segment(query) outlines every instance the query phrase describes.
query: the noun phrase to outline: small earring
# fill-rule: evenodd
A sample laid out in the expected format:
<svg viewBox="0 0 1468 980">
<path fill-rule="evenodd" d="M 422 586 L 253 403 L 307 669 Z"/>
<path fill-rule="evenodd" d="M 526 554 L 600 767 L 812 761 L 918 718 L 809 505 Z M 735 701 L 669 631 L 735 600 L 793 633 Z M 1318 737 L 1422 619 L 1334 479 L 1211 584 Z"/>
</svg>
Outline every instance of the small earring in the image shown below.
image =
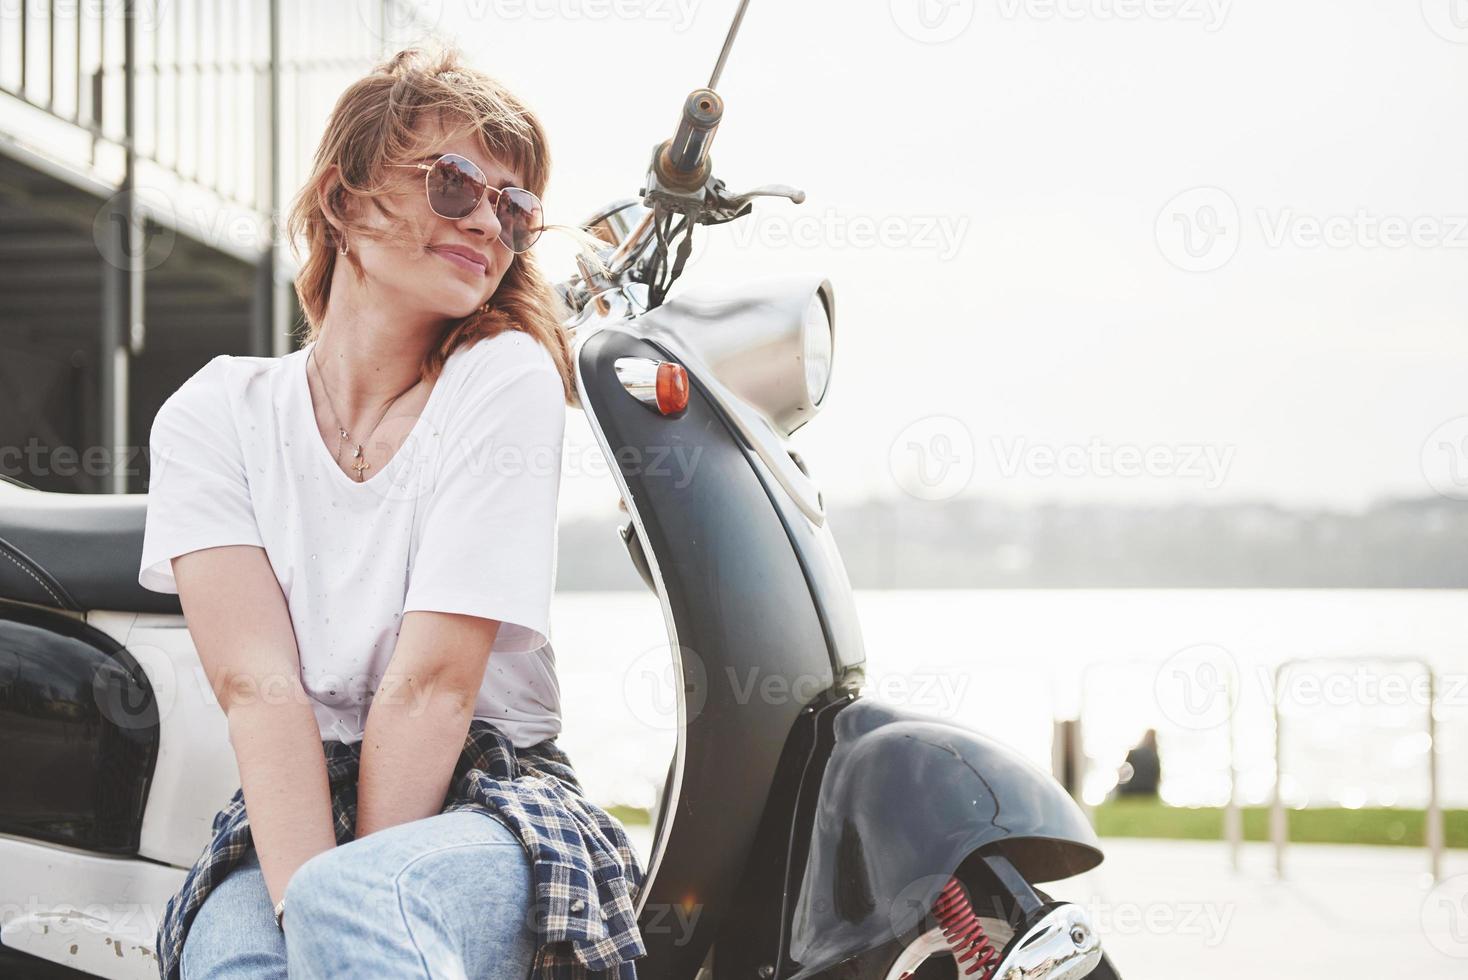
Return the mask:
<svg viewBox="0 0 1468 980">
<path fill-rule="evenodd" d="M 491 300 L 487 300 L 482 304 L 478 308 L 481 313 L 486 313 L 490 311 L 491 307 Z"/>
<path fill-rule="evenodd" d="M 338 255 L 345 256 L 348 254 L 349 248 L 347 241 L 344 236 L 338 249 Z"/>
</svg>

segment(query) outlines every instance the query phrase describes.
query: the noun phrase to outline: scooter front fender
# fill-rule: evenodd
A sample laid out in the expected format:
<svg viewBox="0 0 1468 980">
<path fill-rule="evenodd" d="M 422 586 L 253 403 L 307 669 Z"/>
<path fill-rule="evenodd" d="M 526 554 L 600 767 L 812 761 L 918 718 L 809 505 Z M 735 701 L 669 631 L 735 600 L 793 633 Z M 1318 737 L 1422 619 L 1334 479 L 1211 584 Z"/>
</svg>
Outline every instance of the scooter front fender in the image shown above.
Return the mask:
<svg viewBox="0 0 1468 980">
<path fill-rule="evenodd" d="M 835 714 L 832 724 L 834 741 L 821 781 L 812 823 L 810 845 L 794 911 L 789 955 L 802 967 L 794 977 L 808 976 L 893 938 L 914 908 L 929 909 L 950 875 L 975 851 L 1000 852 L 1031 884 L 1067 877 L 1093 868 L 1103 860 L 1096 836 L 1081 809 L 1055 780 L 1004 745 L 961 726 L 860 697 Z"/>
</svg>

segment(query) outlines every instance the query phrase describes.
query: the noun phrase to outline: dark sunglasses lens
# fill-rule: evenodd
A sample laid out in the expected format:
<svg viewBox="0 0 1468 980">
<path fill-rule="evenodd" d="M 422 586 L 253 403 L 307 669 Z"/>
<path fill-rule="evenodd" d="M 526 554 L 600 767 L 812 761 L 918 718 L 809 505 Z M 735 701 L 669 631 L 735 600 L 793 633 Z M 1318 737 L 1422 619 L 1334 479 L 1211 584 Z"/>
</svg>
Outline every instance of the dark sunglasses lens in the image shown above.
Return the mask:
<svg viewBox="0 0 1468 980">
<path fill-rule="evenodd" d="M 472 213 L 478 205 L 485 191 L 486 183 L 481 171 L 470 160 L 450 154 L 437 160 L 427 175 L 428 198 L 431 208 L 442 217 L 458 220 Z"/>
<path fill-rule="evenodd" d="M 543 228 L 543 211 L 541 202 L 535 195 L 521 188 L 507 187 L 500 192 L 495 214 L 501 226 L 500 240 L 513 252 L 519 253 L 528 250 L 539 237 Z"/>
</svg>

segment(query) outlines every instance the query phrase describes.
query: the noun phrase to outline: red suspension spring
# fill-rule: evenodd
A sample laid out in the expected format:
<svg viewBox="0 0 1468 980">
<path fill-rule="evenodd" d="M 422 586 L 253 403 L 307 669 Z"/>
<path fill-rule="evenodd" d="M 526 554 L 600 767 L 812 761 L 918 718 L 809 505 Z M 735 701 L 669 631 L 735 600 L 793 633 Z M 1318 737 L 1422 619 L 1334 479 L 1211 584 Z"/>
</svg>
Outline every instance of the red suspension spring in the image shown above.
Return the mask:
<svg viewBox="0 0 1468 980">
<path fill-rule="evenodd" d="M 999 955 L 974 911 L 967 893 L 956 878 L 951 877 L 935 902 L 933 910 L 958 966 L 962 968 L 967 960 L 972 962 L 960 972 L 965 976 L 977 975 L 976 980 L 987 980 L 998 965 Z"/>
</svg>

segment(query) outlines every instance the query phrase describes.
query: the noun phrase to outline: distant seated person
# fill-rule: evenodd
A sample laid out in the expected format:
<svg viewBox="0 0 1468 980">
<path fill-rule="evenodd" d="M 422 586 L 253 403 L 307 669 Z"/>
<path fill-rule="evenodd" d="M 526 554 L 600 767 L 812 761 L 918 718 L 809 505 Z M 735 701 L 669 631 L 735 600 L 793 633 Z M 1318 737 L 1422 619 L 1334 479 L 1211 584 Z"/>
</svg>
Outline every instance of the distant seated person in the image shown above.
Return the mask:
<svg viewBox="0 0 1468 980">
<path fill-rule="evenodd" d="M 1160 779 L 1160 759 L 1155 729 L 1148 729 L 1138 744 L 1129 751 L 1119 773 L 1116 796 L 1128 796 L 1157 798 Z"/>
</svg>

